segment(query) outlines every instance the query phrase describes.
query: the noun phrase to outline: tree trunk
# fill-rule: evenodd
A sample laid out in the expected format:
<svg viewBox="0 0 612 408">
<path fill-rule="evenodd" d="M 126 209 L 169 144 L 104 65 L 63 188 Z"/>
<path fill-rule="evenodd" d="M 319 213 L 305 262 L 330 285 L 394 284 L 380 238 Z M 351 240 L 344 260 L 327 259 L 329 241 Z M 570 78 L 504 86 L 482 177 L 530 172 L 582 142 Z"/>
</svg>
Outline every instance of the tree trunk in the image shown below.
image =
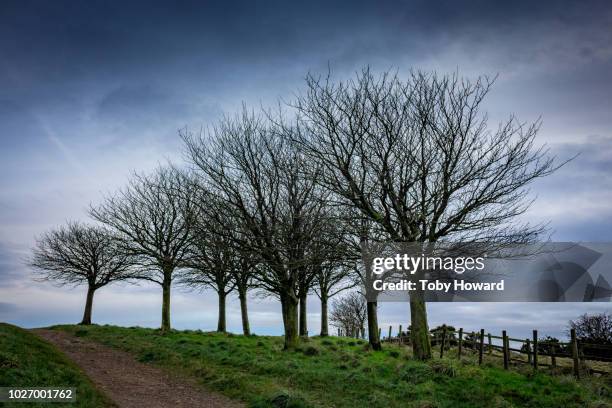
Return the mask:
<svg viewBox="0 0 612 408">
<path fill-rule="evenodd" d="M 369 343 L 373 350 L 383 350 L 380 342 L 377 318 L 377 302 L 367 302 L 367 311 L 368 329 L 368 333 Z"/>
<path fill-rule="evenodd" d="M 90 325 L 91 323 L 92 310 L 94 293 L 95 292 L 95 288 L 91 286 L 88 287 L 88 288 L 85 307 L 83 316 L 82 320 L 80 324 L 83 325 Z"/>
<path fill-rule="evenodd" d="M 299 302 L 299 336 L 308 336 L 307 319 L 307 293 L 305 293 L 300 295 Z"/>
<path fill-rule="evenodd" d="M 414 358 L 422 360 L 426 360 L 431 359 L 432 355 L 431 346 L 427 321 L 426 304 L 423 298 L 423 293 L 420 291 L 413 291 L 410 295 L 411 330 L 411 339 Z"/>
<path fill-rule="evenodd" d="M 217 331 L 222 333 L 226 332 L 226 295 L 223 290 L 218 293 L 218 320 Z"/>
<path fill-rule="evenodd" d="M 168 332 L 171 330 L 170 315 L 170 307 L 171 285 L 171 280 L 169 277 L 165 277 L 162 286 L 163 293 L 162 306 L 162 311 L 161 332 Z"/>
<path fill-rule="evenodd" d="M 250 329 L 248 313 L 247 302 L 247 293 L 246 289 L 239 289 L 239 298 L 241 310 L 242 323 L 243 333 L 246 337 L 250 335 Z"/>
<path fill-rule="evenodd" d="M 285 337 L 284 349 L 292 349 L 296 347 L 299 341 L 298 330 L 298 298 L 294 295 L 282 295 L 281 300 Z"/>
<path fill-rule="evenodd" d="M 329 335 L 328 330 L 328 302 L 327 295 L 322 293 L 321 294 L 321 332 L 319 336 L 324 337 Z"/>
</svg>

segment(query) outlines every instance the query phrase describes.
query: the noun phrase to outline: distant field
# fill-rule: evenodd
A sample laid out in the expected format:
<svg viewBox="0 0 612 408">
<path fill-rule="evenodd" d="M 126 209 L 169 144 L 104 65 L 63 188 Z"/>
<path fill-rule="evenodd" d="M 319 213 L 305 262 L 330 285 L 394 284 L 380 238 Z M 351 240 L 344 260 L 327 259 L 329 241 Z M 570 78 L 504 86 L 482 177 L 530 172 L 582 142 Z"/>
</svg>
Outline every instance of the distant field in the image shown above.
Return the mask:
<svg viewBox="0 0 612 408">
<path fill-rule="evenodd" d="M 139 360 L 166 368 L 174 372 L 195 378 L 205 386 L 235 398 L 247 401 L 253 407 L 483 407 L 612 407 L 611 390 L 610 378 L 589 378 L 577 381 L 570 376 L 551 376 L 543 373 L 533 374 L 529 368 L 513 371 L 505 371 L 499 367 L 499 361 L 487 363 L 482 367 L 475 366 L 470 357 L 460 362 L 455 359 L 436 359 L 427 363 L 411 360 L 407 348 L 389 344 L 383 352 L 371 352 L 364 341 L 345 338 L 309 338 L 297 351 L 282 351 L 282 337 L 243 336 L 187 331 L 176 331 L 164 336 L 152 329 L 99 326 L 57 326 L 53 329 L 68 331 L 75 335 L 130 352 Z"/>
<path fill-rule="evenodd" d="M 78 368 L 51 345 L 25 330 L 8 324 L 0 323 L 0 387 L 12 386 L 25 387 L 75 387 L 77 398 L 75 403 L 4 403 L 3 407 L 23 408 L 28 407 L 113 407 L 114 405 L 102 395 Z"/>
</svg>

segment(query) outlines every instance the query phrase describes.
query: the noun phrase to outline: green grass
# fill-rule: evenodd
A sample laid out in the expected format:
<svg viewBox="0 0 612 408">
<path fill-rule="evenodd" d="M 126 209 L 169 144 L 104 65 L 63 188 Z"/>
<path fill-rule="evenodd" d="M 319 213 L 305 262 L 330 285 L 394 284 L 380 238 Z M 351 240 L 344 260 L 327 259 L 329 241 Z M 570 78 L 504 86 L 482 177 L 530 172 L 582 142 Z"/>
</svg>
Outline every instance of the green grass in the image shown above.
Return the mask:
<svg viewBox="0 0 612 408">
<path fill-rule="evenodd" d="M 106 397 L 101 394 L 79 368 L 70 361 L 53 346 L 25 330 L 8 324 L 0 323 L 0 387 L 76 387 L 76 403 L 52 403 L 52 407 L 110 407 L 114 406 Z M 49 407 L 49 403 L 4 403 L 3 407 Z"/>
<path fill-rule="evenodd" d="M 405 347 L 389 345 L 381 352 L 372 352 L 364 341 L 345 338 L 310 338 L 294 351 L 282 351 L 282 338 L 276 337 L 228 335 L 195 331 L 175 331 L 163 336 L 151 329 L 104 326 L 55 326 L 59 329 L 130 352 L 140 361 L 164 367 L 174 372 L 196 378 L 204 385 L 229 396 L 247 401 L 251 407 L 496 407 L 610 407 L 610 380 L 592 378 L 578 381 L 568 376 L 550 376 L 543 373 L 533 374 L 530 370 L 508 371 L 489 365 L 481 367 L 475 366 L 473 360 L 437 359 L 427 363 L 412 360 Z"/>
</svg>

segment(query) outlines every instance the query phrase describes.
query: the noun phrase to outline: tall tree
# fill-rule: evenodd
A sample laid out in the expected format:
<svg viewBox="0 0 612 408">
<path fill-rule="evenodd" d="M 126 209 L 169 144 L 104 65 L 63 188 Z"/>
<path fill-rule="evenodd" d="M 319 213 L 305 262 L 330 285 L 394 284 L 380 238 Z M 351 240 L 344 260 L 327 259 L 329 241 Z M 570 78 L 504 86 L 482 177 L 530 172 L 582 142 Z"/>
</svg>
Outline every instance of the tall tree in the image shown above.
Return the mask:
<svg viewBox="0 0 612 408">
<path fill-rule="evenodd" d="M 235 119 L 226 119 L 207 136 L 183 134 L 190 160 L 205 177 L 212 192 L 227 206 L 227 211 L 237 216 L 245 234 L 240 238 L 240 246 L 258 257 L 259 265 L 256 276 L 258 285 L 281 300 L 286 348 L 293 348 L 298 343 L 298 287 L 301 274 L 308 270 L 311 261 L 307 250 L 309 244 L 317 234 L 320 227 L 319 216 L 325 204 L 320 198 L 320 188 L 303 170 L 307 162 L 301 153 L 282 130 L 272 128 L 270 124 L 245 111 Z"/>
<path fill-rule="evenodd" d="M 81 324 L 86 325 L 91 324 L 94 292 L 109 283 L 130 279 L 130 259 L 122 251 L 118 250 L 118 241 L 108 229 L 98 226 L 88 225 L 76 222 L 69 222 L 66 226 L 62 226 L 44 234 L 36 240 L 36 245 L 28 262 L 30 266 L 36 269 L 39 279 L 53 282 L 63 285 L 75 285 L 86 284 L 88 288 L 83 316 Z"/>
<path fill-rule="evenodd" d="M 471 81 L 455 75 L 445 76 L 413 72 L 406 81 L 389 72 L 377 77 L 366 68 L 352 80 L 337 82 L 312 76 L 307 77 L 305 92 L 298 96 L 294 104 L 300 118 L 301 131 L 296 140 L 308 157 L 322 169 L 318 181 L 382 230 L 391 242 L 434 242 L 445 240 L 526 242 L 541 233 L 541 227 L 518 223 L 515 219 L 531 206 L 527 186 L 535 179 L 548 175 L 557 168 L 545 149 L 534 145 L 539 123 L 524 125 L 512 117 L 493 129 L 489 128 L 487 115 L 481 112 L 481 106 L 493 82 L 486 77 Z M 410 298 L 412 348 L 417 358 L 426 359 L 431 357 L 426 308 L 422 292 L 412 291 Z"/>
<path fill-rule="evenodd" d="M 109 197 L 99 206 L 89 208 L 92 217 L 112 228 L 118 234 L 121 250 L 128 254 L 138 266 L 137 278 L 156 283 L 162 287 L 162 304 L 161 331 L 166 332 L 171 329 L 170 314 L 171 285 L 177 271 L 189 265 L 194 235 L 190 232 L 198 216 L 197 195 L 189 178 L 173 167 L 161 167 L 149 175 L 135 174 L 126 188 Z"/>
<path fill-rule="evenodd" d="M 198 192 L 199 216 L 193 229 L 195 236 L 193 251 L 194 255 L 192 270 L 185 275 L 183 282 L 195 286 L 208 286 L 213 288 L 219 296 L 219 318 L 218 331 L 225 331 L 225 298 L 234 288 L 237 292 L 240 304 L 243 335 L 250 336 L 250 327 L 248 313 L 247 292 L 254 286 L 254 277 L 257 266 L 257 256 L 250 252 L 240 220 L 228 207 L 222 199 L 211 192 L 207 178 L 191 173 L 192 187 Z"/>
<path fill-rule="evenodd" d="M 218 295 L 218 319 L 217 332 L 226 332 L 226 298 L 236 287 L 235 273 L 241 266 L 241 260 L 232 240 L 226 235 L 220 232 L 226 228 L 222 220 L 215 215 L 212 219 L 206 215 L 198 219 L 192 229 L 193 239 L 193 244 L 191 248 L 192 254 L 189 261 L 189 268 L 180 277 L 180 283 L 193 287 L 207 287 L 213 289 Z M 213 199 L 210 195 L 206 195 L 206 205 Z"/>
</svg>

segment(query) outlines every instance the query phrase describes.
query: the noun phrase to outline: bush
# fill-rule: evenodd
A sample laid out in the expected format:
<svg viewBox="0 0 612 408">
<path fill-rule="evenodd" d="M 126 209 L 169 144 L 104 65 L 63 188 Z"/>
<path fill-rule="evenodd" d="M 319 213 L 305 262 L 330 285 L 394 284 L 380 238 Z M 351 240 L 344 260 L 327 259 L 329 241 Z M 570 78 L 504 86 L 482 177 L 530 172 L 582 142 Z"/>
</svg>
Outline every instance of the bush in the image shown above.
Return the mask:
<svg viewBox="0 0 612 408">
<path fill-rule="evenodd" d="M 538 339 L 538 353 L 543 354 L 550 355 L 554 346 L 555 353 L 557 356 L 562 355 L 571 355 L 571 352 L 569 346 L 559 344 L 559 339 L 549 336 L 547 336 L 542 338 Z M 521 352 L 527 353 L 527 345 L 525 342 L 521 347 Z M 530 350 L 533 351 L 533 344 L 530 345 Z"/>
</svg>

